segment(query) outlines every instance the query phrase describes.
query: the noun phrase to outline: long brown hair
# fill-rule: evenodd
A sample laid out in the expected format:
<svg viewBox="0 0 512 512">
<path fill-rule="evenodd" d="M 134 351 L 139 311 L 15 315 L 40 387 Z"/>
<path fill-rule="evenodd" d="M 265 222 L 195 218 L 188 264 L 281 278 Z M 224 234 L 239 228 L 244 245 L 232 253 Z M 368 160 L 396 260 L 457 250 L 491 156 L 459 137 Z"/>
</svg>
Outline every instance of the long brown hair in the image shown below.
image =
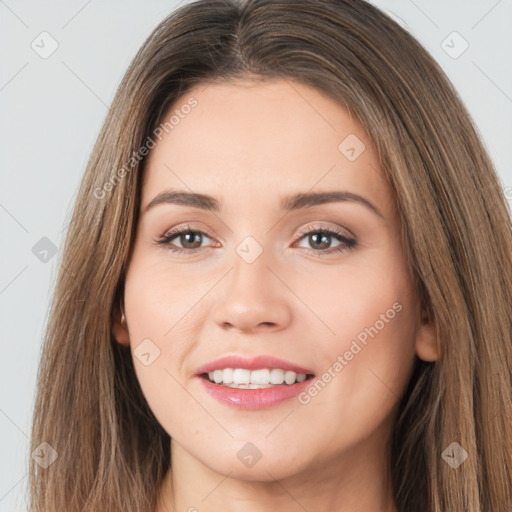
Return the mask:
<svg viewBox="0 0 512 512">
<path fill-rule="evenodd" d="M 461 100 L 437 63 L 407 31 L 364 0 L 207 0 L 184 5 L 161 22 L 139 50 L 121 82 L 88 163 L 75 204 L 60 265 L 41 358 L 30 449 L 44 455 L 45 465 L 30 458 L 30 502 L 33 511 L 153 511 L 158 490 L 170 463 L 170 438 L 151 412 L 139 387 L 129 349 L 115 342 L 110 329 L 122 303 L 124 273 L 132 248 L 137 223 L 145 148 L 171 107 L 187 100 L 187 92 L 196 84 L 247 77 L 257 80 L 284 79 L 310 85 L 332 96 L 363 124 L 377 147 L 383 171 L 393 189 L 401 221 L 403 241 L 418 295 L 434 321 L 442 358 L 433 364 L 417 359 L 408 385 L 402 396 L 392 443 L 392 480 L 396 504 L 401 512 L 511 512 L 512 500 L 512 235 L 510 213 L 494 167 Z M 469 456 L 457 469 L 444 462 L 443 451 L 456 441 Z"/>
</svg>

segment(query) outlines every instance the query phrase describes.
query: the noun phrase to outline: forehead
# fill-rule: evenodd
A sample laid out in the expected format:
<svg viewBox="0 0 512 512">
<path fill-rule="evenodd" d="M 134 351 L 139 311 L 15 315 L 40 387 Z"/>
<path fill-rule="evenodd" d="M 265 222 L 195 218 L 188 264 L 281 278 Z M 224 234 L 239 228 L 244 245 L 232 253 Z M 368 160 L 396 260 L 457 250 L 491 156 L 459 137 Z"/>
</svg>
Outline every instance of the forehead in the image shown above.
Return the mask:
<svg viewBox="0 0 512 512">
<path fill-rule="evenodd" d="M 371 196 L 381 209 L 389 212 L 392 194 L 380 168 L 376 149 L 361 123 L 353 117 L 336 101 L 315 88 L 287 80 L 275 80 L 262 83 L 247 82 L 199 84 L 181 97 L 166 114 L 167 129 L 150 152 L 146 166 L 143 193 L 143 204 L 147 204 L 152 197 L 166 188 L 177 188 L 217 195 L 221 198 L 228 194 L 249 198 L 249 196 L 267 197 L 317 189 L 342 189 Z"/>
</svg>

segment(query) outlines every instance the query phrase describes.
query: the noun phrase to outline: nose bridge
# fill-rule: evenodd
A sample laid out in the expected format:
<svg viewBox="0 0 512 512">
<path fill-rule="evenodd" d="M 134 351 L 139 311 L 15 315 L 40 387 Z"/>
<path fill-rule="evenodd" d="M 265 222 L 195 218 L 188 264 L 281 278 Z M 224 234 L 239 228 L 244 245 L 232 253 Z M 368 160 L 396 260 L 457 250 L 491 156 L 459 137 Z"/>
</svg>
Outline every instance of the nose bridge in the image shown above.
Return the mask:
<svg viewBox="0 0 512 512">
<path fill-rule="evenodd" d="M 273 265 L 272 250 L 266 248 L 254 238 L 249 236 L 243 239 L 236 248 L 231 263 L 232 271 L 226 276 L 227 284 L 216 305 L 215 319 L 218 324 L 224 327 L 230 326 L 243 330 L 249 330 L 254 329 L 263 324 L 267 326 L 281 327 L 289 322 L 290 318 L 289 300 L 282 285 L 270 269 Z"/>
<path fill-rule="evenodd" d="M 253 294 L 257 295 L 262 291 L 267 291 L 267 297 L 269 297 L 273 283 L 269 282 L 276 278 L 269 269 L 272 265 L 272 252 L 269 247 L 265 247 L 252 236 L 247 236 L 236 246 L 234 255 L 232 261 L 233 268 L 230 278 L 230 287 L 237 295 L 250 297 Z"/>
</svg>

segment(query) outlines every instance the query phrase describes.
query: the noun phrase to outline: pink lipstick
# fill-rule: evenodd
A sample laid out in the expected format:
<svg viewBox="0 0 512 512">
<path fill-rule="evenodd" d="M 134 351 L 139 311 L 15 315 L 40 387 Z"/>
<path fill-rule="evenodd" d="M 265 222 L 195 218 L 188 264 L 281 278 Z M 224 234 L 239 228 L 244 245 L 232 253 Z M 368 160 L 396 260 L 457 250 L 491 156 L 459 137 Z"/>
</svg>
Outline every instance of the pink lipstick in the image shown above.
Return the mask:
<svg viewBox="0 0 512 512">
<path fill-rule="evenodd" d="M 269 408 L 294 397 L 300 393 L 310 384 L 314 374 L 311 370 L 285 360 L 269 356 L 260 356 L 253 358 L 246 358 L 239 356 L 228 356 L 213 361 L 198 368 L 196 374 L 200 378 L 205 390 L 208 394 L 222 403 L 235 407 L 245 409 L 260 409 Z"/>
</svg>

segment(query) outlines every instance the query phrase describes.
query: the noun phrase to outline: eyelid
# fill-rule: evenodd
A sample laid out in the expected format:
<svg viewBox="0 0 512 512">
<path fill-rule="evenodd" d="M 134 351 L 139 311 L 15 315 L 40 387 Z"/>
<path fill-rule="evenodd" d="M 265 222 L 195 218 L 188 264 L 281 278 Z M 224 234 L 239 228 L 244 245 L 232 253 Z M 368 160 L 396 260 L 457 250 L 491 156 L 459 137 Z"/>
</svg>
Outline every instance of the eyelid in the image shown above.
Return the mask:
<svg viewBox="0 0 512 512">
<path fill-rule="evenodd" d="M 321 224 L 319 220 L 315 223 L 302 228 L 295 232 L 294 238 L 299 238 L 305 235 L 309 234 L 313 231 L 331 231 L 348 238 L 356 238 L 351 231 L 346 228 L 340 228 L 338 225 L 329 225 L 328 221 L 323 221 L 328 223 L 326 224 Z M 186 223 L 185 225 L 179 225 L 176 227 L 165 230 L 160 236 L 159 238 L 174 236 L 183 232 L 196 232 L 207 235 L 212 240 L 215 238 L 209 232 L 209 228 L 205 229 L 201 227 L 195 227 L 190 225 L 190 223 Z M 342 229 L 347 232 L 345 234 L 340 230 Z"/>
<path fill-rule="evenodd" d="M 298 236 L 302 236 L 310 233 L 313 231 L 331 231 L 336 233 L 347 238 L 351 238 L 355 239 L 356 237 L 349 229 L 340 226 L 336 224 L 329 223 L 328 221 L 323 221 L 324 223 L 322 225 L 322 221 L 314 221 L 315 223 L 300 229 L 297 233 Z"/>
<path fill-rule="evenodd" d="M 177 235 L 183 232 L 195 232 L 203 234 L 207 236 L 211 239 L 216 238 L 209 234 L 209 228 L 197 227 L 191 226 L 189 222 L 184 225 L 179 225 L 175 227 L 166 230 L 162 233 L 162 237 L 166 236 Z"/>
</svg>

